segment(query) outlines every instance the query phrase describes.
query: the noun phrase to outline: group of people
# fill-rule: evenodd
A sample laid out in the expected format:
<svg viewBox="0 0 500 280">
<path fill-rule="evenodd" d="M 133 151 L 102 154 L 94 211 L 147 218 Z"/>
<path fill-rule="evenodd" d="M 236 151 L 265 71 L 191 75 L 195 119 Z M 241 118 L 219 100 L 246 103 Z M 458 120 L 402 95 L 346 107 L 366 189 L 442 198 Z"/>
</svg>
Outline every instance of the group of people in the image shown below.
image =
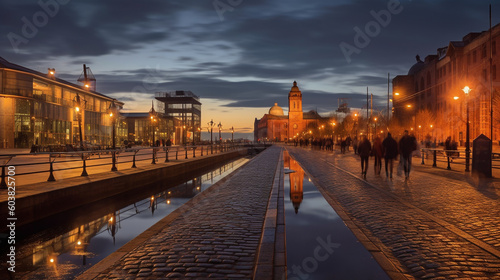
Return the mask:
<svg viewBox="0 0 500 280">
<path fill-rule="evenodd" d="M 417 148 L 416 138 L 405 130 L 403 137 L 399 140 L 399 144 L 392 136 L 389 132 L 383 142 L 378 135 L 371 144 L 365 134 L 356 146 L 355 151 L 361 158 L 361 165 L 362 175 L 366 180 L 366 173 L 367 175 L 369 157 L 374 155 L 374 167 L 376 175 L 380 175 L 382 167 L 382 158 L 385 158 L 385 165 L 386 177 L 393 178 L 393 162 L 399 154 L 405 174 L 405 179 L 409 178 L 412 160 L 412 154 Z"/>
</svg>

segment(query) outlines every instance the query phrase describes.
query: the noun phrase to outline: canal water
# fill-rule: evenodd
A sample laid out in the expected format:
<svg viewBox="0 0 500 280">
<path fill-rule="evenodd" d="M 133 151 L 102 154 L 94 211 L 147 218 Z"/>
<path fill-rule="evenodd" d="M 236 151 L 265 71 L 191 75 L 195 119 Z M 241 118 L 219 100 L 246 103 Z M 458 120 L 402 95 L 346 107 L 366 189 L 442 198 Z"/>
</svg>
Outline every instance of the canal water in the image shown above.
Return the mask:
<svg viewBox="0 0 500 280">
<path fill-rule="evenodd" d="M 286 241 L 288 276 L 288 280 L 311 279 L 347 279 L 351 280 L 360 279 L 366 280 L 371 279 L 390 279 L 368 252 L 352 233 L 314 185 L 299 164 L 285 152 L 284 156 L 285 166 L 285 207 Z"/>
<path fill-rule="evenodd" d="M 122 195 L 75 210 L 70 214 L 66 213 L 17 231 L 21 232 L 31 232 L 27 235 L 16 237 L 18 241 L 15 279 L 72 279 L 106 257 L 137 236 L 192 198 L 249 161 L 249 158 L 241 158 L 224 165 L 176 185 L 157 186 L 153 193 L 142 191 Z M 13 276 L 0 273 L 0 279 L 9 279 Z M 6 273 L 6 268 L 1 266 L 2 271 Z M 1 261 L 4 265 L 6 261 L 1 257 Z"/>
</svg>

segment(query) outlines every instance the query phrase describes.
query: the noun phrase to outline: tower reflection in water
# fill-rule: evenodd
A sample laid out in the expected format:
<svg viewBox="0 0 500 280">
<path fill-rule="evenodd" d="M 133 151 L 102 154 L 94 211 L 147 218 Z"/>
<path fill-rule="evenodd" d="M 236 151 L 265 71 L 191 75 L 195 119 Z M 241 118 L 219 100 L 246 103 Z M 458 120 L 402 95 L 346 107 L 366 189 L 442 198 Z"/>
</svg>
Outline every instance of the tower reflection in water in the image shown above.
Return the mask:
<svg viewBox="0 0 500 280">
<path fill-rule="evenodd" d="M 290 189 L 290 199 L 294 207 L 296 215 L 298 211 L 303 200 L 303 187 L 304 171 L 296 160 L 292 159 L 286 151 L 283 155 L 284 157 L 284 167 L 290 169 L 289 173 Z"/>
</svg>

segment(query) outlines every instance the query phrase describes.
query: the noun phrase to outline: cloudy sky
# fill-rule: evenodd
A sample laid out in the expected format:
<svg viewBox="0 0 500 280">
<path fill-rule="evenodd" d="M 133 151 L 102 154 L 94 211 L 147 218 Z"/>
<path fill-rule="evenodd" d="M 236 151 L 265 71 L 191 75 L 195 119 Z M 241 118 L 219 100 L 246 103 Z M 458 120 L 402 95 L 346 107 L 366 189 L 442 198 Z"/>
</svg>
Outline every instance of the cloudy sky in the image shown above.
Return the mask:
<svg viewBox="0 0 500 280">
<path fill-rule="evenodd" d="M 338 107 L 338 98 L 349 98 L 349 107 L 361 108 L 366 101 L 366 87 L 375 95 L 375 105 L 385 108 L 387 97 L 387 75 L 405 74 L 415 62 L 415 55 L 419 54 L 422 58 L 453 41 L 461 40 L 467 33 L 488 30 L 488 1 L 440 0 L 352 0 L 197 0 L 23 0 L 11 1 L 3 0 L 0 5 L 0 56 L 14 63 L 43 72 L 55 67 L 59 77 L 74 82 L 80 75 L 83 63 L 90 66 L 97 80 L 97 91 L 125 102 L 126 111 L 148 111 L 155 92 L 177 90 L 190 90 L 202 98 L 202 125 L 211 120 L 222 123 L 225 130 L 233 126 L 241 133 L 252 131 L 254 118 L 260 118 L 276 102 L 287 111 L 287 95 L 295 79 L 303 93 L 304 110 L 316 109 L 321 113 L 332 112 Z M 499 23 L 500 13 L 493 5 L 493 24 Z"/>
</svg>

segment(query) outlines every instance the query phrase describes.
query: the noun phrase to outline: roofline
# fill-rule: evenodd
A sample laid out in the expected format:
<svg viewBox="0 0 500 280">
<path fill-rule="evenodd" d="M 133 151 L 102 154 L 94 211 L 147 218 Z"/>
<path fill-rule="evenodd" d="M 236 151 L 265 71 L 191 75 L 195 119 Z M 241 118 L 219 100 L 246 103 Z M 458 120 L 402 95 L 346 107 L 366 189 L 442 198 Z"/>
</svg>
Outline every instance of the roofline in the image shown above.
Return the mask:
<svg viewBox="0 0 500 280">
<path fill-rule="evenodd" d="M 56 83 L 60 85 L 72 88 L 79 91 L 83 93 L 90 94 L 103 98 L 108 99 L 111 101 L 115 101 L 123 106 L 124 103 L 116 99 L 95 91 L 88 90 L 79 85 L 74 84 L 65 80 L 59 78 L 51 79 L 47 77 L 47 75 L 42 73 L 10 62 L 0 57 L 0 59 L 5 61 L 9 63 L 22 69 L 16 69 L 8 67 L 4 67 L 0 66 L 0 70 L 6 70 L 30 75 L 34 77 L 42 79 L 51 83 Z"/>
</svg>

